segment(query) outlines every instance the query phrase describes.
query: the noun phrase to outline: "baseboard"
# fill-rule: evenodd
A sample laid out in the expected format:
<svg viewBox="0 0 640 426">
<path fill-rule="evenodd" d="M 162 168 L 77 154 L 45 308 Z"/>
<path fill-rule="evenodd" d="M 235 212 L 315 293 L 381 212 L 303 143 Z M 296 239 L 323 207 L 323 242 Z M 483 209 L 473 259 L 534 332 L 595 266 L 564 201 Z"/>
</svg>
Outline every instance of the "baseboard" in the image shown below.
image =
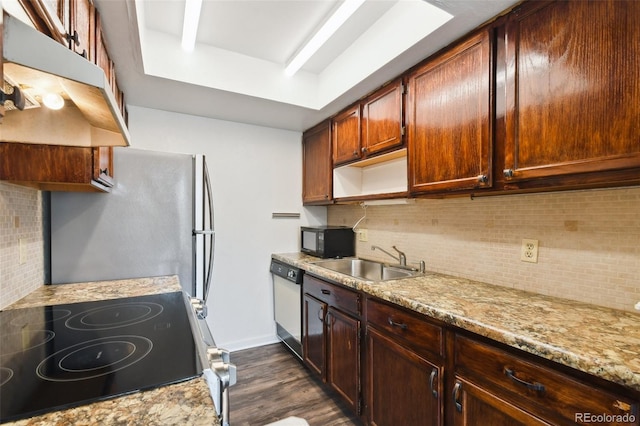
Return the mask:
<svg viewBox="0 0 640 426">
<path fill-rule="evenodd" d="M 224 344 L 220 344 L 220 346 L 232 352 L 266 345 L 276 343 L 280 341 L 276 335 L 265 336 L 257 337 L 249 339 L 232 341 L 228 342 L 224 342 Z"/>
</svg>

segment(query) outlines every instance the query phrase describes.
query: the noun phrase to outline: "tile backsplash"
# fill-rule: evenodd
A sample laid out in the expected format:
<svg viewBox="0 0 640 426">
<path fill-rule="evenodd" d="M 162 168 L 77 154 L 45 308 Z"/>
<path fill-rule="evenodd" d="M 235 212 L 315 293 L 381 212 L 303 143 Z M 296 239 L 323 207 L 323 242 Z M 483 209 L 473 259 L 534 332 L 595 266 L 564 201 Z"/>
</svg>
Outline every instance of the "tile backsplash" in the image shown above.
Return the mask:
<svg viewBox="0 0 640 426">
<path fill-rule="evenodd" d="M 406 205 L 370 206 L 366 207 L 366 217 L 357 227 L 367 229 L 367 242 L 357 241 L 356 248 L 357 256 L 394 262 L 380 251 L 370 251 L 373 243 L 390 251 L 393 244 L 405 252 L 409 263 L 424 260 L 428 270 L 549 295 L 630 311 L 634 311 L 634 304 L 640 300 L 640 187 L 487 197 L 432 200 L 419 200 Z M 365 212 L 360 205 L 337 205 L 328 207 L 328 224 L 353 226 Z M 520 260 L 522 239 L 539 240 L 538 263 L 527 263 Z"/>
<path fill-rule="evenodd" d="M 40 286 L 44 284 L 44 259 L 42 205 L 42 193 L 38 190 L 0 182 L 0 310 L 18 300 Z M 22 240 L 22 249 L 19 245 Z"/>
</svg>

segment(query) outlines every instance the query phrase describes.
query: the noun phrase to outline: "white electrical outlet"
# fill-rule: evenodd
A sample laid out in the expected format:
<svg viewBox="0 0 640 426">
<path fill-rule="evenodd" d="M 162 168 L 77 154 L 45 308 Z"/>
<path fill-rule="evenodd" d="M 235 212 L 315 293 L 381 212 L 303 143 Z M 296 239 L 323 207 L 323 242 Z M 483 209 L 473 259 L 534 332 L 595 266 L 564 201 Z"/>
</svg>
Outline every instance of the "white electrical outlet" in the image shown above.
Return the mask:
<svg viewBox="0 0 640 426">
<path fill-rule="evenodd" d="M 368 230 L 366 229 L 361 229 L 357 231 L 358 233 L 358 240 L 362 242 L 367 242 L 368 240 Z"/>
<path fill-rule="evenodd" d="M 538 257 L 538 244 L 539 244 L 538 240 L 528 239 L 523 239 L 521 249 L 521 261 L 535 263 L 537 263 Z"/>
</svg>

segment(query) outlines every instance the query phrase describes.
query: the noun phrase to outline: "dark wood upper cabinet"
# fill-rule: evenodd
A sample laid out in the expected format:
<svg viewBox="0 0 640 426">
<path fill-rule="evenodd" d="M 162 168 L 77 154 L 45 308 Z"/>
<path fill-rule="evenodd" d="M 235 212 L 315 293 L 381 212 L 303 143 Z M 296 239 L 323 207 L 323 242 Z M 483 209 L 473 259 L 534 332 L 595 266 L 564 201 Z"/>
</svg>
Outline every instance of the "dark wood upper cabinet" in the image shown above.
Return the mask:
<svg viewBox="0 0 640 426">
<path fill-rule="evenodd" d="M 331 146 L 331 124 L 329 119 L 302 133 L 303 135 L 303 178 L 302 187 L 303 204 L 308 205 L 316 204 L 320 205 L 332 203 L 333 183 L 332 177 Z"/>
<path fill-rule="evenodd" d="M 491 67 L 492 44 L 489 31 L 482 31 L 453 47 L 437 57 L 429 60 L 409 74 L 407 81 L 408 88 L 406 117 L 408 138 L 409 191 L 415 194 L 487 187 L 491 185 L 492 127 L 491 87 L 493 74 Z"/>
<path fill-rule="evenodd" d="M 367 158 L 374 155 L 400 147 L 404 144 L 403 133 L 403 94 L 404 86 L 401 78 L 384 86 L 361 101 L 349 107 L 332 118 L 333 165 L 337 166 Z"/>
<path fill-rule="evenodd" d="M 113 184 L 113 149 L 109 147 L 78 147 L 0 142 L 0 180 L 48 191 L 109 192 Z"/>
<path fill-rule="evenodd" d="M 70 9 L 70 25 L 69 29 L 70 39 L 70 48 L 78 54 L 95 63 L 95 10 L 91 0 L 71 0 Z"/>
<path fill-rule="evenodd" d="M 516 182 L 553 177 L 574 177 L 572 183 L 588 176 L 594 181 L 592 173 L 635 168 L 636 180 L 640 163 L 640 68 L 637 61 L 640 55 L 640 1 L 558 1 L 554 2 L 528 2 L 509 16 L 506 29 L 504 77 L 506 81 L 505 112 L 506 134 L 504 160 L 505 182 Z M 604 176 L 604 182 L 612 178 Z"/>
<path fill-rule="evenodd" d="M 404 87 L 401 78 L 385 86 L 364 100 L 362 104 L 361 135 L 361 150 L 364 156 L 369 156 L 404 145 L 403 134 L 404 123 L 403 116 L 403 98 Z"/>
<path fill-rule="evenodd" d="M 342 164 L 359 159 L 361 155 L 360 109 L 360 104 L 355 104 L 334 117 L 332 121 L 332 132 L 333 162 L 334 166 Z"/>
<path fill-rule="evenodd" d="M 39 31 L 47 34 L 55 40 L 65 45 L 69 45 L 70 0 L 19 0 L 25 11 Z"/>
</svg>

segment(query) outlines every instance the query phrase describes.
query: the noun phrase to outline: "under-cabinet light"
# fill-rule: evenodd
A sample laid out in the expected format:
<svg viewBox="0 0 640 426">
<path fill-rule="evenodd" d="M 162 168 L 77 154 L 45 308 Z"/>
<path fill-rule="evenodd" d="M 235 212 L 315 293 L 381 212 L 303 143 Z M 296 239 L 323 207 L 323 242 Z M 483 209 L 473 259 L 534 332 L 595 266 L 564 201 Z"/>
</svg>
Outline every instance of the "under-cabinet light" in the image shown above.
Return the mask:
<svg viewBox="0 0 640 426">
<path fill-rule="evenodd" d="M 363 201 L 361 204 L 364 206 L 397 205 L 406 204 L 412 204 L 417 201 L 414 199 L 401 198 L 403 199 L 389 199 L 371 200 Z"/>
<path fill-rule="evenodd" d="M 61 109 L 64 105 L 64 100 L 62 96 L 56 93 L 48 93 L 42 96 L 42 101 L 44 105 L 53 110 L 57 110 Z"/>
<path fill-rule="evenodd" d="M 347 20 L 366 0 L 346 0 L 326 22 L 322 26 L 314 36 L 298 52 L 288 64 L 285 69 L 286 76 L 293 76 L 317 51 Z"/>
<path fill-rule="evenodd" d="M 202 0 L 186 0 L 185 5 L 184 22 L 183 20 L 182 48 L 187 51 L 193 51 L 195 47 L 196 35 L 197 33 L 202 4 Z"/>
</svg>

